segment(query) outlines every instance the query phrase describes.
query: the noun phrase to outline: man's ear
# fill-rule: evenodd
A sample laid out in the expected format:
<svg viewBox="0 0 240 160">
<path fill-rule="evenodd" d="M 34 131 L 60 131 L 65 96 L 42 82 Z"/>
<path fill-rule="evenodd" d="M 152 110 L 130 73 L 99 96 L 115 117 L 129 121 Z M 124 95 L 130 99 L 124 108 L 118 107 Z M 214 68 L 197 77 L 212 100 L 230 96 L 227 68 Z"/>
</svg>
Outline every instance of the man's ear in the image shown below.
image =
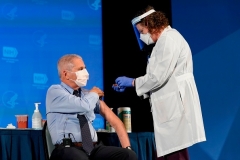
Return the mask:
<svg viewBox="0 0 240 160">
<path fill-rule="evenodd" d="M 65 69 L 64 71 L 63 69 L 62 74 L 65 78 L 66 79 L 68 80 L 69 78 L 68 73 Z"/>
</svg>

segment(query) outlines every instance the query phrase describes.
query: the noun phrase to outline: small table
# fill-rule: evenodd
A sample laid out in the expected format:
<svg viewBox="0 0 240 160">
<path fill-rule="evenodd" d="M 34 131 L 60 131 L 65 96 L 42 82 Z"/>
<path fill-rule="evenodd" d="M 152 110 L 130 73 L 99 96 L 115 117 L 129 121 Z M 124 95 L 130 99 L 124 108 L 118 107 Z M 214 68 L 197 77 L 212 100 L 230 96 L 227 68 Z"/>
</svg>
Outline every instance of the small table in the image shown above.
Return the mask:
<svg viewBox="0 0 240 160">
<path fill-rule="evenodd" d="M 45 155 L 43 141 L 43 137 L 42 130 L 28 129 L 0 129 L 0 146 L 1 144 L 0 151 L 0 159 L 5 160 L 45 160 Z"/>
</svg>

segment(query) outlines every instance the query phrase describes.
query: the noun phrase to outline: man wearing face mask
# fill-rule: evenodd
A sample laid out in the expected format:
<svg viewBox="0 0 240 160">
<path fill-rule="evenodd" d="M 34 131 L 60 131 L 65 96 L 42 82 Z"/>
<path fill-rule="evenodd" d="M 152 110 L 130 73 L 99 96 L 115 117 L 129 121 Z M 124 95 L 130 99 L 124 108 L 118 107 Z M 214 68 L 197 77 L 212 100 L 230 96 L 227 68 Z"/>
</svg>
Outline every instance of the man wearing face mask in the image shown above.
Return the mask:
<svg viewBox="0 0 240 160">
<path fill-rule="evenodd" d="M 155 141 L 156 141 L 157 156 L 164 160 L 188 160 L 189 157 L 187 148 L 195 144 L 206 140 L 199 97 L 193 74 L 193 66 L 191 50 L 188 44 L 182 35 L 175 29 L 171 28 L 165 15 L 160 11 L 155 11 L 153 7 L 149 6 L 139 14 L 131 21 L 141 50 L 143 50 L 145 44 L 148 45 L 155 43 L 148 61 L 146 72 L 146 74 L 135 79 L 123 76 L 116 79 L 115 84 L 111 87 L 118 92 L 124 92 L 127 87 L 135 87 L 137 95 L 145 98 L 149 97 L 153 117 Z"/>
<path fill-rule="evenodd" d="M 46 98 L 47 125 L 55 148 L 51 154 L 50 160 L 95 160 L 99 159 L 126 160 L 137 160 L 137 157 L 135 153 L 131 148 L 129 138 L 124 125 L 122 122 L 100 98 L 100 97 L 104 96 L 104 92 L 97 87 L 93 87 L 90 91 L 83 88 L 87 83 L 89 76 L 82 58 L 76 54 L 67 54 L 60 58 L 57 65 L 59 75 L 61 82 L 60 84 L 53 85 L 48 89 Z M 100 113 L 114 128 L 119 138 L 122 147 L 106 146 L 102 144 L 98 144 L 98 139 L 97 134 L 92 125 L 92 123 L 95 118 L 95 113 Z M 82 129 L 81 122 L 79 117 L 84 117 L 86 117 L 88 126 L 90 131 L 89 136 L 90 134 L 91 147 L 86 149 L 85 137 L 86 133 L 81 133 Z M 87 126 L 86 124 L 83 128 Z"/>
</svg>

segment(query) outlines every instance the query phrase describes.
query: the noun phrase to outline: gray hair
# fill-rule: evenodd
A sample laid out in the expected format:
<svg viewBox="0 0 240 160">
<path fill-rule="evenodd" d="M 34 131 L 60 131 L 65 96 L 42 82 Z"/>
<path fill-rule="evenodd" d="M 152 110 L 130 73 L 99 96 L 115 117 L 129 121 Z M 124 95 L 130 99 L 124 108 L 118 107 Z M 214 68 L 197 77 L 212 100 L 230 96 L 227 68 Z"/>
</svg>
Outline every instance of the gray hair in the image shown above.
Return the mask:
<svg viewBox="0 0 240 160">
<path fill-rule="evenodd" d="M 71 71 L 74 66 L 73 63 L 73 59 L 78 58 L 82 59 L 82 57 L 76 54 L 67 54 L 63 56 L 59 59 L 59 60 L 57 64 L 57 66 L 59 77 L 61 77 L 61 74 L 62 70 L 66 70 Z"/>
</svg>

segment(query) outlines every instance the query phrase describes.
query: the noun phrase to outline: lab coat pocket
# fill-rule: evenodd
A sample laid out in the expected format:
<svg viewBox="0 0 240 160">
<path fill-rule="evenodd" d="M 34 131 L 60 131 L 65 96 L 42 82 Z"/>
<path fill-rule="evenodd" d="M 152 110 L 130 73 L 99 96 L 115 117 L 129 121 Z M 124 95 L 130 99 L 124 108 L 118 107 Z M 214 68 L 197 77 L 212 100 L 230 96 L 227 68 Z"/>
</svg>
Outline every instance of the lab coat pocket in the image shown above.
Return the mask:
<svg viewBox="0 0 240 160">
<path fill-rule="evenodd" d="M 169 93 L 162 96 L 153 100 L 153 109 L 152 107 L 154 113 L 153 114 L 158 122 L 163 123 L 173 120 L 173 119 L 181 117 L 183 112 L 183 107 L 181 102 L 179 93 L 178 91 L 174 91 L 174 92 Z"/>
</svg>

